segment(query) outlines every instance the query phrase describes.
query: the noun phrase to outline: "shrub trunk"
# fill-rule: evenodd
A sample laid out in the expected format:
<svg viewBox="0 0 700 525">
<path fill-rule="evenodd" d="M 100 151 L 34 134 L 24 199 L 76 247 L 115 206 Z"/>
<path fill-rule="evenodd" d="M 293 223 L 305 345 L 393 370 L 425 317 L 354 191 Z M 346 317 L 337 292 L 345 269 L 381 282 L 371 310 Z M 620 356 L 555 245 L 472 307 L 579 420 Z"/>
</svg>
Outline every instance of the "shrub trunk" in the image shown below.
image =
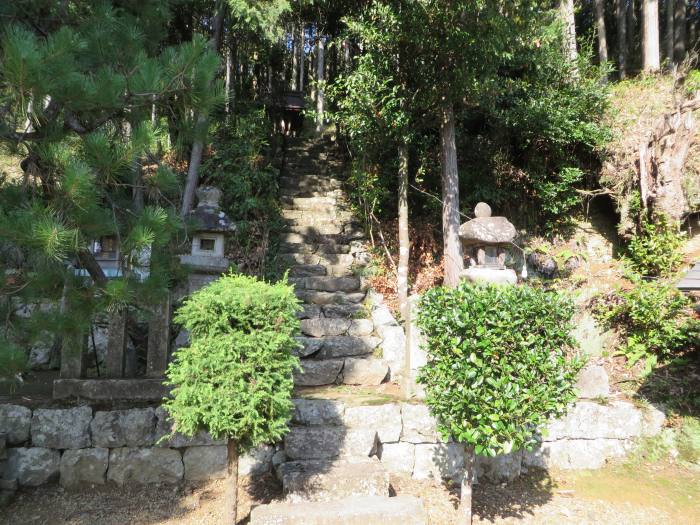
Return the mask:
<svg viewBox="0 0 700 525">
<path fill-rule="evenodd" d="M 238 461 L 239 457 L 238 450 L 238 443 L 230 438 L 228 444 L 228 475 L 225 498 L 224 500 L 227 510 L 225 522 L 231 525 L 236 525 L 237 521 L 238 485 Z"/>
</svg>

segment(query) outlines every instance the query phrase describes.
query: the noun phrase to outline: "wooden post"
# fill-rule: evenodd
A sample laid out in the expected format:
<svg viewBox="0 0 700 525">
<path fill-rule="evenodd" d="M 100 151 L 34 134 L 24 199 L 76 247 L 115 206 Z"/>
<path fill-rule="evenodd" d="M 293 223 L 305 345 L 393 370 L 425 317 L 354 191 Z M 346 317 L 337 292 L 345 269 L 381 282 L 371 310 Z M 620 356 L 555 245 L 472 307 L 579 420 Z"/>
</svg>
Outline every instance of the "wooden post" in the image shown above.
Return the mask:
<svg viewBox="0 0 700 525">
<path fill-rule="evenodd" d="M 126 327 L 126 310 L 121 310 L 111 314 L 108 327 L 108 342 L 106 355 L 105 359 L 106 377 L 111 378 L 120 378 L 124 376 L 124 369 L 126 345 L 127 336 Z"/>
<path fill-rule="evenodd" d="M 170 336 L 171 299 L 169 294 L 164 301 L 153 308 L 153 317 L 149 323 L 146 374 L 149 377 L 163 377 L 168 363 Z"/>
</svg>

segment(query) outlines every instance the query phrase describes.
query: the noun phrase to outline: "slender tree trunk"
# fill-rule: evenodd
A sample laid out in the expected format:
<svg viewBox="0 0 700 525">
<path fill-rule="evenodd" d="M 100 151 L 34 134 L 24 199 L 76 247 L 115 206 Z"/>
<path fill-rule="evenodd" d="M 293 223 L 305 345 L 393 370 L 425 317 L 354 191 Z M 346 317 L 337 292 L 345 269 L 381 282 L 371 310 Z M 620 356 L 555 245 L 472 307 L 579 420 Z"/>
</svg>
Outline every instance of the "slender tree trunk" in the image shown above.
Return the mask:
<svg viewBox="0 0 700 525">
<path fill-rule="evenodd" d="M 677 63 L 681 63 L 685 59 L 686 51 L 686 0 L 676 0 L 675 4 L 674 29 L 674 55 Z"/>
<path fill-rule="evenodd" d="M 569 61 L 572 65 L 577 75 L 578 69 L 576 65 L 578 55 L 576 41 L 575 13 L 573 0 L 560 0 L 560 10 L 564 28 L 564 41 L 565 53 Z"/>
<path fill-rule="evenodd" d="M 181 211 L 181 216 L 186 217 L 192 209 L 194 202 L 195 193 L 198 181 L 198 171 L 201 163 L 204 146 L 204 140 L 206 136 L 208 124 L 208 118 L 205 111 L 200 111 L 197 118 L 195 126 L 195 138 L 192 147 L 183 197 Z M 214 22 L 214 34 L 208 45 L 217 53 L 220 45 L 223 28 L 224 13 L 226 3 L 222 0 L 217 1 L 217 13 Z"/>
<path fill-rule="evenodd" d="M 598 46 L 599 62 L 602 64 L 608 61 L 608 52 L 605 22 L 605 0 L 595 0 L 596 16 L 596 22 L 598 37 Z"/>
<path fill-rule="evenodd" d="M 408 278 L 410 246 L 409 241 L 409 230 L 408 207 L 407 194 L 408 196 L 408 168 L 409 160 L 407 147 L 405 143 L 401 143 L 398 149 L 399 163 L 399 184 L 398 207 L 398 221 L 399 255 L 397 273 L 397 292 L 399 300 L 399 306 L 401 314 L 404 320 L 408 318 Z"/>
<path fill-rule="evenodd" d="M 473 472 L 475 459 L 473 446 L 472 447 L 465 447 L 465 471 L 461 481 L 460 502 L 458 512 L 458 518 L 457 525 L 471 525 L 472 521 L 472 488 Z"/>
<path fill-rule="evenodd" d="M 628 59 L 628 66 L 632 62 L 635 55 L 638 43 L 637 28 L 637 21 L 635 4 L 636 0 L 629 0 L 627 11 L 627 37 Z"/>
<path fill-rule="evenodd" d="M 627 57 L 628 53 L 627 44 L 627 23 L 626 0 L 616 0 L 616 14 L 617 30 L 618 52 L 618 62 L 619 76 L 621 80 L 626 78 L 627 72 Z"/>
<path fill-rule="evenodd" d="M 463 257 L 461 243 L 459 236 L 460 219 L 459 210 L 459 183 L 456 148 L 454 115 L 452 103 L 447 103 L 443 109 L 441 128 L 442 168 L 442 197 L 443 201 L 442 218 L 444 253 L 443 267 L 444 273 L 444 286 L 453 287 L 458 285 L 463 267 Z"/>
<path fill-rule="evenodd" d="M 225 53 L 226 53 L 226 60 L 225 83 L 225 111 L 227 118 L 230 113 L 231 91 L 232 65 L 231 49 L 230 45 L 227 45 Z"/>
<path fill-rule="evenodd" d="M 675 6 L 674 4 L 675 0 L 665 0 L 665 20 L 666 24 L 665 35 L 665 52 L 669 67 L 673 66 L 674 60 L 674 38 L 675 40 L 674 26 Z"/>
<path fill-rule="evenodd" d="M 236 525 L 237 521 L 237 511 L 238 497 L 237 493 L 238 487 L 238 462 L 239 458 L 238 449 L 238 444 L 233 440 L 228 440 L 228 475 L 225 500 L 226 510 L 226 523 L 229 525 Z"/>
<path fill-rule="evenodd" d="M 324 122 L 324 90 L 323 86 L 324 78 L 324 51 L 325 45 L 323 37 L 319 34 L 318 36 L 317 51 L 317 72 L 316 76 L 317 84 L 316 92 L 317 96 L 316 104 L 317 116 L 316 128 L 317 132 L 321 132 Z"/>
<path fill-rule="evenodd" d="M 643 43 L 643 70 L 648 73 L 657 72 L 660 68 L 659 37 L 658 4 L 658 0 L 644 0 L 643 7 L 643 32 L 644 36 Z"/>
<path fill-rule="evenodd" d="M 305 28 L 303 22 L 300 26 L 299 40 L 300 44 L 299 55 L 300 66 L 299 69 L 300 73 L 299 84 L 299 91 L 304 91 L 305 79 Z"/>
<path fill-rule="evenodd" d="M 298 60 L 299 45 L 297 39 L 297 34 L 293 26 L 291 31 L 292 41 L 292 76 L 291 89 L 295 92 L 298 88 L 298 71 L 299 67 Z"/>
</svg>

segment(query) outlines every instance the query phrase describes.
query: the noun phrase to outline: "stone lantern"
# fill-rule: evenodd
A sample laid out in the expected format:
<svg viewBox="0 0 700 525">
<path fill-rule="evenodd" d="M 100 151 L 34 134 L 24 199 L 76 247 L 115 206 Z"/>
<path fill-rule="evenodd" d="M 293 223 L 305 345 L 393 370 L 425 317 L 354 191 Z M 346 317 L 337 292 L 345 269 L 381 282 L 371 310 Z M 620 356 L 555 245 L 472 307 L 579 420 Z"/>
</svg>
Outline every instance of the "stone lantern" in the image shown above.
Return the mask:
<svg viewBox="0 0 700 525">
<path fill-rule="evenodd" d="M 491 217 L 491 207 L 487 203 L 479 202 L 475 208 L 475 218 L 461 225 L 459 232 L 465 254 L 470 255 L 470 267 L 463 271 L 461 277 L 471 282 L 486 282 L 506 284 L 517 284 L 517 275 L 513 269 L 506 268 L 505 263 L 512 242 L 517 234 L 514 226 L 504 217 Z"/>
<path fill-rule="evenodd" d="M 181 263 L 187 265 L 200 272 L 209 273 L 223 273 L 229 268 L 229 261 L 225 256 L 225 249 L 226 235 L 234 231 L 235 227 L 226 215 L 220 208 L 219 202 L 223 193 L 217 188 L 209 186 L 203 186 L 197 189 L 198 205 L 188 216 L 194 224 L 194 229 L 192 233 L 192 245 L 190 255 L 180 255 Z"/>
</svg>

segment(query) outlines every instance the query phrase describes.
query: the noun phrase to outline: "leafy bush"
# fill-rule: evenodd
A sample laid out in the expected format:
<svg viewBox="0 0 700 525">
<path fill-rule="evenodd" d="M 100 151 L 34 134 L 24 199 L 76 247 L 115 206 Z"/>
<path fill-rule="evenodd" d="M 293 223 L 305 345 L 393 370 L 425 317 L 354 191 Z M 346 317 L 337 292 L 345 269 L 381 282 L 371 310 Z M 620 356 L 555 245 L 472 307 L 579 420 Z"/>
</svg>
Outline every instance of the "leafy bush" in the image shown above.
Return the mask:
<svg viewBox="0 0 700 525">
<path fill-rule="evenodd" d="M 676 440 L 679 457 L 686 462 L 700 464 L 700 420 L 692 417 L 685 417 L 681 419 L 681 426 L 678 432 Z"/>
<path fill-rule="evenodd" d="M 664 216 L 659 216 L 655 222 L 647 221 L 643 223 L 641 233 L 633 237 L 628 246 L 628 259 L 630 264 L 635 271 L 645 276 L 667 276 L 677 270 L 684 260 L 680 249 L 684 240 L 684 235 Z"/>
<path fill-rule="evenodd" d="M 700 332 L 700 323 L 689 315 L 690 300 L 671 285 L 657 281 L 637 280 L 632 289 L 615 293 L 603 299 L 595 308 L 596 316 L 607 324 L 620 330 L 625 339 L 618 352 L 626 356 L 631 366 L 641 359 L 646 359 L 647 371 L 651 370 L 659 358 L 668 358 L 675 352 L 697 345 Z"/>
<path fill-rule="evenodd" d="M 292 407 L 293 372 L 298 365 L 298 359 L 291 353 L 298 345 L 294 338 L 300 327 L 296 315 L 299 304 L 292 287 L 285 283 L 269 284 L 251 277 L 230 274 L 222 277 L 192 295 L 177 312 L 175 319 L 190 332 L 191 346 L 179 350 L 167 371 L 168 384 L 173 387 L 172 397 L 163 404 L 172 417 L 179 432 L 190 436 L 203 427 L 215 437 L 229 437 L 244 448 L 278 440 L 286 433 Z"/>
<path fill-rule="evenodd" d="M 420 371 L 419 382 L 426 386 L 426 402 L 439 421 L 439 430 L 442 435 L 473 446 L 477 454 L 494 455 L 533 445 L 537 428 L 551 417 L 564 414 L 569 403 L 575 399 L 574 382 L 582 363 L 578 358 L 567 355 L 574 349 L 574 341 L 570 334 L 573 303 L 558 294 L 528 287 L 476 286 L 464 282 L 456 289 L 435 288 L 427 292 L 421 300 L 417 322 L 427 339 L 428 362 Z"/>
</svg>

